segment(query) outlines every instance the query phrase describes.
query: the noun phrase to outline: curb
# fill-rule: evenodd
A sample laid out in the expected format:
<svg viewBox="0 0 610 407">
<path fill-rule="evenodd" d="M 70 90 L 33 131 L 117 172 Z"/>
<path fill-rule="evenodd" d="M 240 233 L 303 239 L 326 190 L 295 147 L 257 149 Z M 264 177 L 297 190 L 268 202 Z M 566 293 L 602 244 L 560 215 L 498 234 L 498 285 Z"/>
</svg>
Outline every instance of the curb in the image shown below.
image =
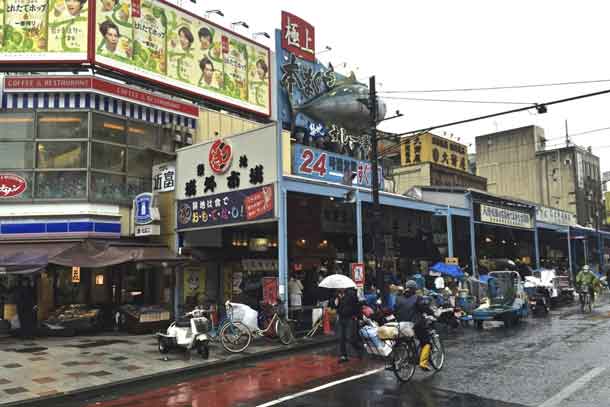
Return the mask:
<svg viewBox="0 0 610 407">
<path fill-rule="evenodd" d="M 48 403 L 58 402 L 63 399 L 81 397 L 86 395 L 92 397 L 99 393 L 129 385 L 140 384 L 153 379 L 167 379 L 184 374 L 193 373 L 205 369 L 212 371 L 236 365 L 242 363 L 253 362 L 277 356 L 300 351 L 316 347 L 323 347 L 334 343 L 338 340 L 333 336 L 319 340 L 302 340 L 293 345 L 263 351 L 252 354 L 244 354 L 227 359 L 170 370 L 111 382 L 99 385 L 86 387 L 76 390 L 65 392 L 60 392 L 52 395 L 33 398 L 7 403 L 0 403 L 0 407 L 27 406 L 39 406 Z"/>
</svg>

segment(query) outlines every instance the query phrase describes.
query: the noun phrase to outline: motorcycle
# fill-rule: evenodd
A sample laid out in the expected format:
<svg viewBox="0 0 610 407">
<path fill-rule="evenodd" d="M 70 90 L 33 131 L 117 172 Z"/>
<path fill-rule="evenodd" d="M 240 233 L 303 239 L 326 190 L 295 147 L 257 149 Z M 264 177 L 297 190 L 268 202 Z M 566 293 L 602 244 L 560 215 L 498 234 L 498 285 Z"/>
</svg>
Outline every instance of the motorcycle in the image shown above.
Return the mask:
<svg viewBox="0 0 610 407">
<path fill-rule="evenodd" d="M 171 349 L 180 348 L 184 350 L 189 351 L 194 348 L 204 360 L 209 357 L 209 345 L 210 339 L 207 333 L 209 329 L 209 320 L 203 315 L 207 312 L 200 307 L 196 307 L 193 311 L 187 313 L 182 317 L 171 323 L 167 329 L 166 333 L 157 333 L 158 341 L 158 349 L 161 354 L 167 354 Z"/>
</svg>

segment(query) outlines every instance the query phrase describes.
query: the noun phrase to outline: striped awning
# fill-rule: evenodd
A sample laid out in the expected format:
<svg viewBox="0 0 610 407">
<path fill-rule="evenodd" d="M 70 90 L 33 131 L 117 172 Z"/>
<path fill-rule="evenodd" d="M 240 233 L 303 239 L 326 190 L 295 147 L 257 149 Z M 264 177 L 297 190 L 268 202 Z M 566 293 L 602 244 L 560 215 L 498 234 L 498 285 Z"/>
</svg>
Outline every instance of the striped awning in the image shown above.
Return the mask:
<svg viewBox="0 0 610 407">
<path fill-rule="evenodd" d="M 153 108 L 111 97 L 87 92 L 64 92 L 50 93 L 3 93 L 1 105 L 2 110 L 11 109 L 90 109 L 120 115 L 132 119 L 161 125 L 166 124 L 174 124 L 194 129 L 196 125 L 196 119 L 181 115 Z"/>
</svg>

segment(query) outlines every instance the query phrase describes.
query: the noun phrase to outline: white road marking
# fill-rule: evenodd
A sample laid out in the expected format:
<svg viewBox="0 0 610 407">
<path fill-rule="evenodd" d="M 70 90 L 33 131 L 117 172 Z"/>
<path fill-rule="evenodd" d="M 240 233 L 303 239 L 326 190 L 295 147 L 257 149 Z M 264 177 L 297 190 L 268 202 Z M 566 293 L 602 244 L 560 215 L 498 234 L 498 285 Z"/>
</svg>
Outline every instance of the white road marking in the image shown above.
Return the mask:
<svg viewBox="0 0 610 407">
<path fill-rule="evenodd" d="M 598 367 L 593 369 L 566 387 L 554 396 L 542 403 L 537 407 L 554 407 L 558 405 L 562 401 L 580 389 L 590 381 L 607 369 L 605 368 Z"/>
<path fill-rule="evenodd" d="M 272 406 L 309 394 L 313 393 L 332 387 L 336 386 L 343 383 L 355 380 L 378 373 L 385 370 L 385 368 L 378 368 L 356 375 L 332 382 L 310 389 L 301 392 L 286 396 L 264 403 L 255 407 L 267 407 Z"/>
</svg>

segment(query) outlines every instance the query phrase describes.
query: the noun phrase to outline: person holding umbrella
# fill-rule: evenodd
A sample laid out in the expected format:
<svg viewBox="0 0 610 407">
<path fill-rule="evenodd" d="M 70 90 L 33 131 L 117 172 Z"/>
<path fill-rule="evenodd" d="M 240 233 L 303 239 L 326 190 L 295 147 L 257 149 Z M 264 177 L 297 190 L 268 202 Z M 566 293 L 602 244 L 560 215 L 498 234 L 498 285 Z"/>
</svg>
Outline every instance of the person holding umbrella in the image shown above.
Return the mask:
<svg viewBox="0 0 610 407">
<path fill-rule="evenodd" d="M 348 361 L 347 344 L 349 343 L 357 352 L 360 357 L 363 351 L 362 346 L 359 342 L 355 333 L 357 328 L 356 324 L 360 308 L 357 296 L 355 283 L 349 278 L 343 275 L 334 274 L 327 277 L 320 282 L 319 286 L 325 288 L 331 288 L 338 289 L 338 294 L 335 300 L 335 304 L 337 308 L 338 322 L 337 332 L 339 337 L 339 348 L 340 356 L 339 363 L 343 363 Z"/>
</svg>

